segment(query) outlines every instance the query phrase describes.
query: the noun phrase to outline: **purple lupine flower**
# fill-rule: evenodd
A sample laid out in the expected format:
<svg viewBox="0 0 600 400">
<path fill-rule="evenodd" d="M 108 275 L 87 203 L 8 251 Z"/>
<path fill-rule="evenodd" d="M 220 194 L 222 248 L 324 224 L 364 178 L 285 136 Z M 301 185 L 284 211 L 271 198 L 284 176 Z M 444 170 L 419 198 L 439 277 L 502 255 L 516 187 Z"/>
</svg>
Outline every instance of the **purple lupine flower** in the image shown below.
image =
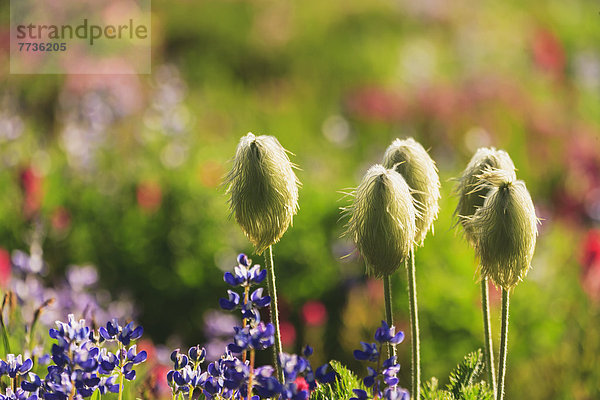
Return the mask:
<svg viewBox="0 0 600 400">
<path fill-rule="evenodd" d="M 13 392 L 12 388 L 7 388 L 5 394 L 0 394 L 0 400 L 37 400 L 38 396 L 34 394 L 30 395 L 27 392 L 20 388 Z"/>
<path fill-rule="evenodd" d="M 384 361 L 382 366 L 383 372 L 382 370 L 382 375 L 384 379 L 385 384 L 389 386 L 394 386 L 398 384 L 399 380 L 396 376 L 400 370 L 400 365 L 396 363 L 396 355 Z"/>
<path fill-rule="evenodd" d="M 113 319 L 112 321 L 107 322 L 106 327 L 100 327 L 99 332 L 102 339 L 107 340 L 117 340 L 125 346 L 129 346 L 131 341 L 139 339 L 143 333 L 143 326 L 138 326 L 134 328 L 133 322 L 130 322 L 123 327 L 119 326 L 117 319 Z"/>
<path fill-rule="evenodd" d="M 383 390 L 383 399 L 388 400 L 410 400 L 410 396 L 408 391 L 406 389 L 400 388 L 393 386 L 394 387 L 389 387 Z"/>
<path fill-rule="evenodd" d="M 250 266 L 251 262 L 244 253 L 238 255 L 238 265 L 234 269 L 234 273 L 228 272 L 224 273 L 224 280 L 230 285 L 235 287 L 239 286 L 244 287 L 251 286 L 255 284 L 260 284 L 266 277 L 267 271 L 264 269 L 261 270 L 259 265 Z"/>
<path fill-rule="evenodd" d="M 355 358 L 360 361 L 369 361 L 374 362 L 378 360 L 380 355 L 375 343 L 359 342 L 361 343 L 362 350 L 354 350 L 353 354 Z"/>
<path fill-rule="evenodd" d="M 25 375 L 30 371 L 33 366 L 32 360 L 28 358 L 23 361 L 22 355 L 7 354 L 6 361 L 0 359 L 0 376 L 7 374 L 13 380 L 17 375 L 21 376 Z"/>
<path fill-rule="evenodd" d="M 228 295 L 228 299 L 223 298 L 219 299 L 219 305 L 225 310 L 231 311 L 238 307 L 240 303 L 240 295 L 232 290 L 227 291 Z"/>
<path fill-rule="evenodd" d="M 350 400 L 368 400 L 368 396 L 367 392 L 361 389 L 353 389 L 353 391 L 356 396 L 349 399 Z"/>
<path fill-rule="evenodd" d="M 382 320 L 382 324 L 376 331 L 374 336 L 375 340 L 381 344 L 385 343 L 398 344 L 402 342 L 404 338 L 404 333 L 401 331 L 395 334 L 395 326 L 389 327 L 387 322 Z"/>
<path fill-rule="evenodd" d="M 256 368 L 254 377 L 256 382 L 254 388 L 260 397 L 264 398 L 268 398 L 275 397 L 280 393 L 281 393 L 282 387 L 281 383 L 273 375 L 274 369 L 271 365 L 267 365 Z"/>
<path fill-rule="evenodd" d="M 274 335 L 275 331 L 274 327 L 271 323 L 265 324 L 261 322 L 255 327 L 246 326 L 245 328 L 237 327 L 234 328 L 235 332 L 233 343 L 229 344 L 228 349 L 233 353 L 241 353 L 242 351 L 250 349 L 263 350 L 273 345 L 274 341 Z"/>
</svg>

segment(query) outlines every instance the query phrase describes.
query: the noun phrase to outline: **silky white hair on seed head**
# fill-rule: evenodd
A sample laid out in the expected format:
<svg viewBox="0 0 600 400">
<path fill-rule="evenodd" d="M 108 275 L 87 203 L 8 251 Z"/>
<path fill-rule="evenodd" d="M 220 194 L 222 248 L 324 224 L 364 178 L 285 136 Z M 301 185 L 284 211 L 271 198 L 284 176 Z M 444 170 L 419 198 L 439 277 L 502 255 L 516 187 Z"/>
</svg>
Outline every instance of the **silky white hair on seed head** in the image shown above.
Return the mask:
<svg viewBox="0 0 600 400">
<path fill-rule="evenodd" d="M 416 229 L 415 223 L 416 213 L 409 187 L 403 177 L 394 170 L 387 169 L 381 165 L 374 165 L 367 172 L 355 192 L 352 204 L 345 211 L 350 217 L 346 233 L 356 244 L 358 250 L 365 260 L 368 274 L 378 277 L 389 275 L 398 269 L 407 257 L 414 244 Z"/>
<path fill-rule="evenodd" d="M 490 147 L 491 148 L 479 148 L 473 156 L 458 181 L 456 192 L 459 197 L 458 204 L 454 213 L 457 218 L 457 223 L 460 222 L 463 226 L 466 238 L 470 243 L 474 244 L 474 239 L 468 223 L 468 218 L 475 214 L 476 210 L 484 204 L 484 200 L 492 187 L 485 181 L 482 182 L 479 176 L 483 173 L 486 168 L 491 168 L 505 171 L 509 179 L 516 180 L 515 167 L 513 162 L 507 152 Z"/>
<path fill-rule="evenodd" d="M 232 168 L 225 180 L 231 210 L 244 233 L 254 245 L 259 255 L 271 245 L 278 241 L 292 223 L 293 217 L 298 212 L 298 192 L 299 182 L 293 170 L 294 166 L 291 162 L 286 151 L 274 136 L 259 136 L 249 133 L 242 137 L 238 145 Z"/>
<path fill-rule="evenodd" d="M 439 214 L 440 182 L 436 165 L 423 146 L 412 138 L 403 140 L 397 139 L 387 148 L 383 158 L 383 167 L 392 169 L 401 174 L 410 188 L 415 201 L 415 206 L 420 213 L 416 221 L 416 243 L 423 245 L 427 233 L 431 228 L 433 232 L 433 222 Z"/>
<path fill-rule="evenodd" d="M 476 252 L 480 260 L 480 271 L 482 278 L 489 278 L 494 284 L 507 290 L 511 289 L 525 277 L 530 267 L 536 244 L 538 218 L 536 216 L 534 204 L 524 182 L 515 179 L 514 172 L 491 168 L 487 168 L 476 177 L 487 185 L 489 192 L 482 206 L 477 209 L 472 217 L 466 218 L 464 223 L 471 233 L 474 243 Z"/>
</svg>

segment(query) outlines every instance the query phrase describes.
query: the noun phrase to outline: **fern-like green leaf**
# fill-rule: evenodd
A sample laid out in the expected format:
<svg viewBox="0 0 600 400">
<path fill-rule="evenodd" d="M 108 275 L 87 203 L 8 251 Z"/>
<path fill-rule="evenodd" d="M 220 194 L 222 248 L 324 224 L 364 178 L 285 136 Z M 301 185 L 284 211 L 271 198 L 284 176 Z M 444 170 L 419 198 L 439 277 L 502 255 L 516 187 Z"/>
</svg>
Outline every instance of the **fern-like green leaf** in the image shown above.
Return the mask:
<svg viewBox="0 0 600 400">
<path fill-rule="evenodd" d="M 488 384 L 484 380 L 462 388 L 460 400 L 494 400 L 494 395 Z"/>
<path fill-rule="evenodd" d="M 331 361 L 330 364 L 336 372 L 338 376 L 334 382 L 327 384 L 321 384 L 313 391 L 310 397 L 310 400 L 349 400 L 350 398 L 355 396 L 352 390 L 355 389 L 359 389 L 366 390 L 365 386 L 359 378 L 347 368 L 337 361 Z"/>
<path fill-rule="evenodd" d="M 439 383 L 436 377 L 432 377 L 431 379 L 423 384 L 421 392 L 421 400 L 455 400 L 451 393 L 441 389 L 439 389 Z"/>
<path fill-rule="evenodd" d="M 449 379 L 450 382 L 447 386 L 448 391 L 451 392 L 455 399 L 461 399 L 461 393 L 463 389 L 473 384 L 481 373 L 484 367 L 482 350 L 480 348 L 476 351 L 468 354 L 464 359 L 451 373 Z"/>
</svg>

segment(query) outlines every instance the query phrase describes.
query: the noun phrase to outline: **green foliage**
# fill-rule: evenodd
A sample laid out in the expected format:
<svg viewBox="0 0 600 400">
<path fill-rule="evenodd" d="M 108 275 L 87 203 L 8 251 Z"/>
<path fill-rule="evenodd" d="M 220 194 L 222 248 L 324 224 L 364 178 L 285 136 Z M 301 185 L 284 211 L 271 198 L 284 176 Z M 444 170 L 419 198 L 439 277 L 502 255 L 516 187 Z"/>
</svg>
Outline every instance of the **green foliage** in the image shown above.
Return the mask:
<svg viewBox="0 0 600 400">
<path fill-rule="evenodd" d="M 464 359 L 450 374 L 449 379 L 449 383 L 445 389 L 439 389 L 438 380 L 434 377 L 423 385 L 421 396 L 421 400 L 493 400 L 493 394 L 486 382 L 477 380 L 484 368 L 483 355 L 480 348 L 475 352 L 469 353 Z"/>
<path fill-rule="evenodd" d="M 331 361 L 330 364 L 338 375 L 337 379 L 330 384 L 320 385 L 312 392 L 310 400 L 328 400 L 332 399 L 341 400 L 347 400 L 354 396 L 353 389 L 366 389 L 361 379 L 360 379 L 347 368 L 337 361 Z"/>
</svg>

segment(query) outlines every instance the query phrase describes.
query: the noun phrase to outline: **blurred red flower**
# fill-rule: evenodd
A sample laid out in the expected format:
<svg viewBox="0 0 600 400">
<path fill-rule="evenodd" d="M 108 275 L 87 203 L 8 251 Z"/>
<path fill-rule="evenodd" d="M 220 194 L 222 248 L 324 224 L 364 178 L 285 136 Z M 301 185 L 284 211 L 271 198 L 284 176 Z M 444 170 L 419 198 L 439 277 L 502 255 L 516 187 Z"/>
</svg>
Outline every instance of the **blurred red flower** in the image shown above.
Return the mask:
<svg viewBox="0 0 600 400">
<path fill-rule="evenodd" d="M 11 271 L 11 258 L 9 252 L 3 248 L 0 248 L 0 288 L 6 288 L 8 283 L 10 279 Z"/>
<path fill-rule="evenodd" d="M 298 391 L 305 391 L 310 392 L 310 390 L 309 386 L 304 377 L 297 377 L 294 382 L 296 384 Z"/>
<path fill-rule="evenodd" d="M 283 346 L 291 346 L 295 343 L 296 337 L 296 332 L 295 328 L 291 322 L 287 321 L 280 321 L 280 327 L 281 341 Z"/>
<path fill-rule="evenodd" d="M 327 320 L 328 316 L 326 308 L 322 302 L 316 301 L 308 301 L 303 305 L 302 310 L 302 316 L 306 324 L 310 326 L 320 326 L 324 324 Z"/>
<path fill-rule="evenodd" d="M 137 188 L 137 202 L 140 207 L 143 210 L 147 212 L 152 213 L 156 211 L 160 208 L 162 201 L 162 191 L 161 187 L 157 182 L 151 181 L 144 181 L 139 184 Z"/>
<path fill-rule="evenodd" d="M 593 300 L 600 300 L 600 230 L 596 229 L 588 231 L 583 242 L 581 259 L 582 267 L 582 287 Z"/>
</svg>

